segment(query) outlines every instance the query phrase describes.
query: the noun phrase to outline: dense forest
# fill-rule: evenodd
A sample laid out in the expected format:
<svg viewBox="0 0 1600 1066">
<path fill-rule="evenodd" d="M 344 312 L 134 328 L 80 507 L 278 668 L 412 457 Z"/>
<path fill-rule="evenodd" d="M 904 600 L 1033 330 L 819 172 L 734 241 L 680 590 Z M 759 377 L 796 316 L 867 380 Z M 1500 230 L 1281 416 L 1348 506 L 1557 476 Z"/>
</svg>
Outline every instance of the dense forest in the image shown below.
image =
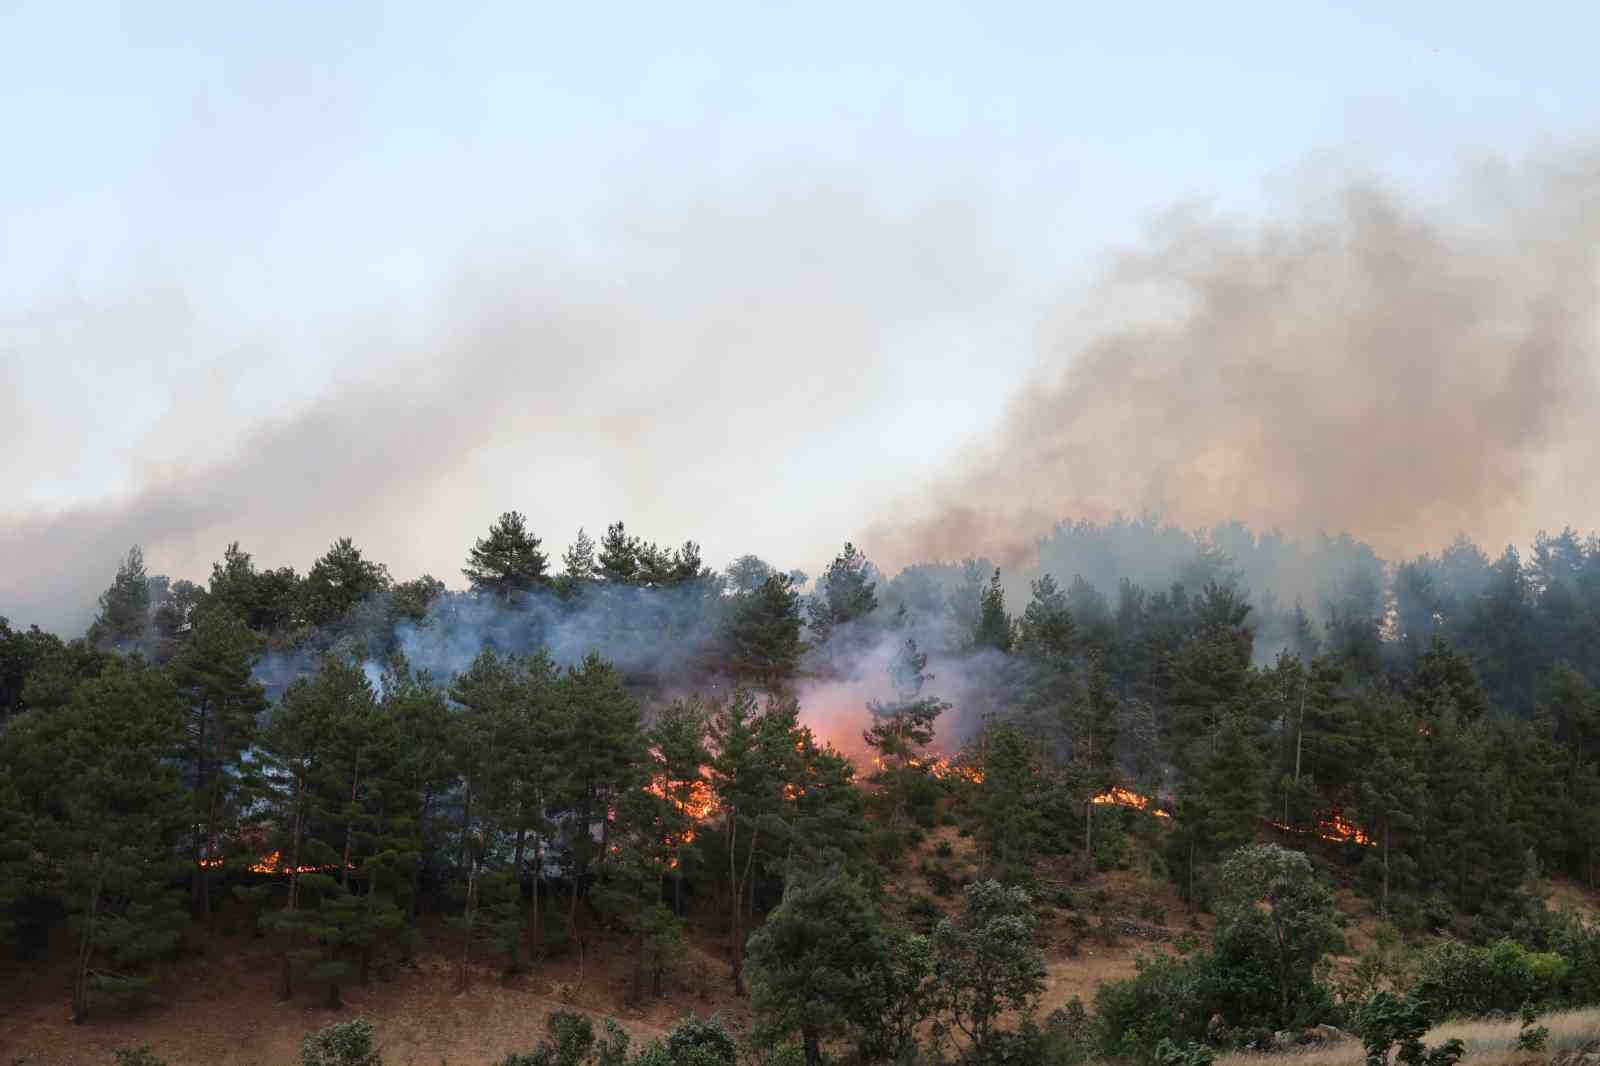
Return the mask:
<svg viewBox="0 0 1600 1066">
<path fill-rule="evenodd" d="M 1390 563 L 1350 536 L 1298 543 L 1231 525 L 1196 534 L 1148 520 L 1061 524 L 1014 577 L 982 559 L 916 565 L 889 577 L 849 544 L 815 578 L 747 556 L 716 572 L 693 542 L 665 548 L 614 524 L 597 541 L 581 532 L 556 560 L 518 512 L 504 513 L 465 553 L 459 591 L 430 575 L 402 581 L 345 538 L 306 570 L 262 568 L 233 543 L 203 583 L 148 574 L 137 547 L 120 561 L 87 634 L 73 638 L 0 624 L 0 936 L 28 966 L 71 951 L 73 1019 L 140 1000 L 178 949 L 201 951 L 221 912 L 244 913 L 277 954 L 263 997 L 314 988 L 332 1006 L 382 958 L 409 957 L 420 921 L 448 922 L 463 990 L 475 961 L 492 955 L 512 971 L 618 949 L 633 961 L 631 997 L 651 997 L 682 962 L 690 915 L 716 923 L 731 987 L 764 1019 L 741 1050 L 717 1023 L 694 1021 L 634 1059 L 616 1030 L 599 1037 L 566 1015 L 522 1062 L 730 1063 L 747 1051 L 759 1061 L 1065 1063 L 1095 1057 L 1186 1062 L 1277 1029 L 1337 1020 L 1413 1051 L 1420 1016 L 1600 1003 L 1600 929 L 1545 906 L 1547 880 L 1600 883 L 1600 541 L 1566 531 L 1493 558 L 1463 538 L 1436 554 Z M 1071 886 L 1109 868 L 1136 847 L 1197 913 L 1217 916 L 1211 943 L 1153 963 L 1080 1009 L 1032 1018 L 1043 974 L 1033 927 L 1040 907 L 1072 907 Z M 1337 942 L 1329 880 L 1356 887 L 1398 938 L 1454 936 L 1407 979 L 1336 983 L 1320 963 Z M 978 841 L 981 875 L 950 887 L 951 913 L 909 916 L 888 889 L 922 835 L 942 823 Z"/>
</svg>

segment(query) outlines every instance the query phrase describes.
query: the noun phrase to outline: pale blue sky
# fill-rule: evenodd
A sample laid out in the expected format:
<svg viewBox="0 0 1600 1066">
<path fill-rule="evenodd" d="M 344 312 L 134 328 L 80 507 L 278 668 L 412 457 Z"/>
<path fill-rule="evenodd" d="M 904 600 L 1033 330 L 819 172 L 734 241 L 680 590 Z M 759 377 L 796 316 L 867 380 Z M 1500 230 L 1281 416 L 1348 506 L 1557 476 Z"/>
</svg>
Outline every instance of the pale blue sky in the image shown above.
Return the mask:
<svg viewBox="0 0 1600 1066">
<path fill-rule="evenodd" d="M 1416 3 L 431 5 L 98 5 L 0 2 L 0 377 L 9 448 L 0 465 L 13 546 L 32 544 L 65 508 L 85 522 L 81 550 L 142 539 L 156 568 L 198 576 L 234 535 L 268 562 L 306 563 L 317 545 L 352 531 L 403 574 L 429 568 L 450 580 L 464 541 L 501 509 L 520 506 L 557 545 L 618 515 L 663 539 L 699 536 L 715 563 L 746 549 L 813 570 L 881 504 L 986 432 L 1040 358 L 1039 324 L 1158 212 L 1183 201 L 1254 215 L 1322 171 L 1375 170 L 1426 197 L 1464 155 L 1509 155 L 1593 135 L 1600 112 L 1600 9 L 1593 5 Z M 433 449 L 439 396 L 462 387 L 446 365 L 468 358 L 513 374 L 517 403 L 495 406 L 496 433 L 442 432 L 430 467 L 411 485 L 266 480 L 247 495 L 273 504 L 225 514 L 185 498 L 193 539 L 149 524 L 128 501 L 214 475 L 261 433 L 342 394 L 365 396 L 357 421 L 415 418 L 412 446 Z M 43 593 L 9 558 L 0 574 L 0 614 L 19 615 Z"/>
</svg>

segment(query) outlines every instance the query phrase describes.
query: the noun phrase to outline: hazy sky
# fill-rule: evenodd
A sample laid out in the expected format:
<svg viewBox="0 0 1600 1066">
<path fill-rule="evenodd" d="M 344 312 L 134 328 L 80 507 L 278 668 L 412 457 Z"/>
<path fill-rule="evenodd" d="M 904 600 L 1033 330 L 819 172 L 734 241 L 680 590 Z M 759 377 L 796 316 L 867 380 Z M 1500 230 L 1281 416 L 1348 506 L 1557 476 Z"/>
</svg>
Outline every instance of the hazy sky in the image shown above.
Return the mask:
<svg viewBox="0 0 1600 1066">
<path fill-rule="evenodd" d="M 456 585 L 463 550 L 501 509 L 525 510 L 553 550 L 619 516 L 652 540 L 698 539 L 715 565 L 745 551 L 814 572 L 841 541 L 886 520 L 964 452 L 991 438 L 1011 403 L 1082 325 L 1062 318 L 1119 249 L 1135 244 L 1177 203 L 1240 219 L 1268 218 L 1309 182 L 1378 173 L 1425 206 L 1465 159 L 1512 158 L 1593 142 L 1600 111 L 1600 10 L 1589 4 L 639 4 L 580 11 L 580 5 L 93 5 L 0 3 L 0 421 L 0 616 L 77 627 L 129 543 L 144 543 L 151 570 L 202 579 L 228 540 L 239 539 L 262 563 L 304 566 L 336 536 L 349 534 L 402 578 L 427 570 Z"/>
</svg>

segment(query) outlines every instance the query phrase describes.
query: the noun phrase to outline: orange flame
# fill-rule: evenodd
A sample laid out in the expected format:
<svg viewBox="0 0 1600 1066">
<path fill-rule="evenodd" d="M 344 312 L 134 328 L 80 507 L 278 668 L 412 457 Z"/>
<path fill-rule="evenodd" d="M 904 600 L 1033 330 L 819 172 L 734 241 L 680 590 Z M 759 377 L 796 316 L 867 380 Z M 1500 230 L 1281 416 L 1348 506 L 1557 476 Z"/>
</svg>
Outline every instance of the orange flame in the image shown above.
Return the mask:
<svg viewBox="0 0 1600 1066">
<path fill-rule="evenodd" d="M 1169 812 L 1153 805 L 1151 798 L 1116 785 L 1092 797 L 1091 802 L 1096 805 L 1116 805 L 1147 812 L 1159 818 L 1171 818 Z"/>
<path fill-rule="evenodd" d="M 983 783 L 984 773 L 982 769 L 974 766 L 952 763 L 949 758 L 937 755 L 929 758 L 915 757 L 907 757 L 903 763 L 906 768 L 922 769 L 940 781 L 953 780 L 976 784 Z M 882 773 L 888 766 L 881 756 L 873 756 L 872 763 L 874 770 Z"/>
<path fill-rule="evenodd" d="M 1315 835 L 1324 840 L 1334 843 L 1352 842 L 1365 847 L 1377 847 L 1376 842 L 1360 827 L 1346 820 L 1338 807 L 1334 807 L 1313 826 L 1308 827 L 1291 825 L 1283 822 L 1273 821 L 1268 824 L 1281 831 L 1301 835 Z"/>
</svg>

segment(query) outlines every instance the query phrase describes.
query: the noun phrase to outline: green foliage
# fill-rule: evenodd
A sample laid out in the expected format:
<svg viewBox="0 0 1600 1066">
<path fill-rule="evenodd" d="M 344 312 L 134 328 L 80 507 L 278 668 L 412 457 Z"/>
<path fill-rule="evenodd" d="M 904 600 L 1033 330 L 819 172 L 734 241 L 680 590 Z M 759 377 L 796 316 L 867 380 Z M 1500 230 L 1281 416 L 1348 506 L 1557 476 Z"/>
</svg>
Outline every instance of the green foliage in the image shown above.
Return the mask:
<svg viewBox="0 0 1600 1066">
<path fill-rule="evenodd" d="M 474 593 L 509 605 L 547 583 L 548 557 L 539 550 L 541 542 L 527 527 L 525 516 L 515 510 L 502 514 L 491 526 L 486 537 L 478 539 L 468 554 L 467 566 L 462 571 Z"/>
<path fill-rule="evenodd" d="M 738 1048 L 736 1040 L 718 1017 L 702 1019 L 692 1014 L 679 1021 L 668 1036 L 649 1045 L 633 1062 L 632 1066 L 738 1066 Z"/>
<path fill-rule="evenodd" d="M 1279 986 L 1279 1024 L 1289 1025 L 1295 1008 L 1315 985 L 1314 970 L 1325 954 L 1340 944 L 1331 890 L 1318 879 L 1306 855 L 1269 844 L 1238 849 L 1223 866 L 1220 876 L 1222 888 L 1219 910 L 1222 937 L 1252 938 L 1260 945 Z"/>
<path fill-rule="evenodd" d="M 153 1054 L 147 1045 L 134 1048 L 125 1047 L 114 1050 L 114 1060 L 115 1066 L 167 1066 L 166 1061 Z"/>
<path fill-rule="evenodd" d="M 1389 1066 L 1391 1049 L 1395 1049 L 1395 1060 L 1407 1066 L 1454 1066 L 1466 1054 L 1462 1040 L 1453 1038 L 1434 1048 L 1427 1048 L 1422 1039 L 1431 1025 L 1422 1001 L 1411 996 L 1401 997 L 1389 992 L 1379 992 L 1358 1008 L 1353 1019 L 1356 1031 L 1362 1038 L 1368 1066 Z"/>
<path fill-rule="evenodd" d="M 1492 1011 L 1512 1012 L 1526 1002 L 1550 1002 L 1563 988 L 1572 966 L 1562 955 L 1530 952 L 1512 940 L 1500 940 L 1486 947 L 1474 947 L 1454 941 L 1442 941 L 1421 955 L 1415 990 L 1442 1017 L 1478 1015 Z"/>
<path fill-rule="evenodd" d="M 573 1011 L 559 1010 L 551 1013 L 546 1020 L 547 1035 L 536 1049 L 524 1054 L 513 1054 L 506 1057 L 498 1066 L 586 1066 L 596 1043 L 593 1024 L 587 1016 Z M 608 1037 L 612 1036 L 614 1024 L 608 1028 Z"/>
<path fill-rule="evenodd" d="M 349 1021 L 330 1025 L 308 1035 L 302 1043 L 302 1066 L 382 1066 L 382 1061 L 371 1022 L 362 1016 Z"/>
<path fill-rule="evenodd" d="M 1216 1057 L 1212 1050 L 1204 1044 L 1192 1041 L 1180 1044 L 1168 1039 L 1163 1039 L 1156 1046 L 1153 1057 L 1157 1066 L 1212 1066 Z"/>
<path fill-rule="evenodd" d="M 886 951 L 877 911 L 860 881 L 838 870 L 800 878 L 788 888 L 782 902 L 750 938 L 748 946 L 752 1004 L 765 1014 L 766 1043 L 775 1043 L 789 1034 L 799 1034 L 813 1062 L 821 1040 L 865 1027 L 871 1019 L 863 1010 L 871 1003 L 875 972 Z"/>
<path fill-rule="evenodd" d="M 934 1012 L 940 1034 L 966 1044 L 968 1054 L 980 1062 L 989 1054 L 1000 1017 L 1007 1012 L 1029 1012 L 1043 987 L 1045 971 L 1042 956 L 1033 942 L 1035 923 L 1031 900 L 1026 891 L 991 880 L 972 884 L 965 891 L 964 908 L 958 918 L 942 920 L 931 938 L 933 978 L 936 986 Z"/>
<path fill-rule="evenodd" d="M 1521 1022 L 1516 1044 L 1517 1051 L 1533 1054 L 1539 1054 L 1545 1051 L 1550 1033 L 1548 1027 L 1535 1025 L 1539 1015 L 1537 1009 L 1530 1003 L 1526 1003 L 1521 1007 L 1520 1018 Z"/>
</svg>

